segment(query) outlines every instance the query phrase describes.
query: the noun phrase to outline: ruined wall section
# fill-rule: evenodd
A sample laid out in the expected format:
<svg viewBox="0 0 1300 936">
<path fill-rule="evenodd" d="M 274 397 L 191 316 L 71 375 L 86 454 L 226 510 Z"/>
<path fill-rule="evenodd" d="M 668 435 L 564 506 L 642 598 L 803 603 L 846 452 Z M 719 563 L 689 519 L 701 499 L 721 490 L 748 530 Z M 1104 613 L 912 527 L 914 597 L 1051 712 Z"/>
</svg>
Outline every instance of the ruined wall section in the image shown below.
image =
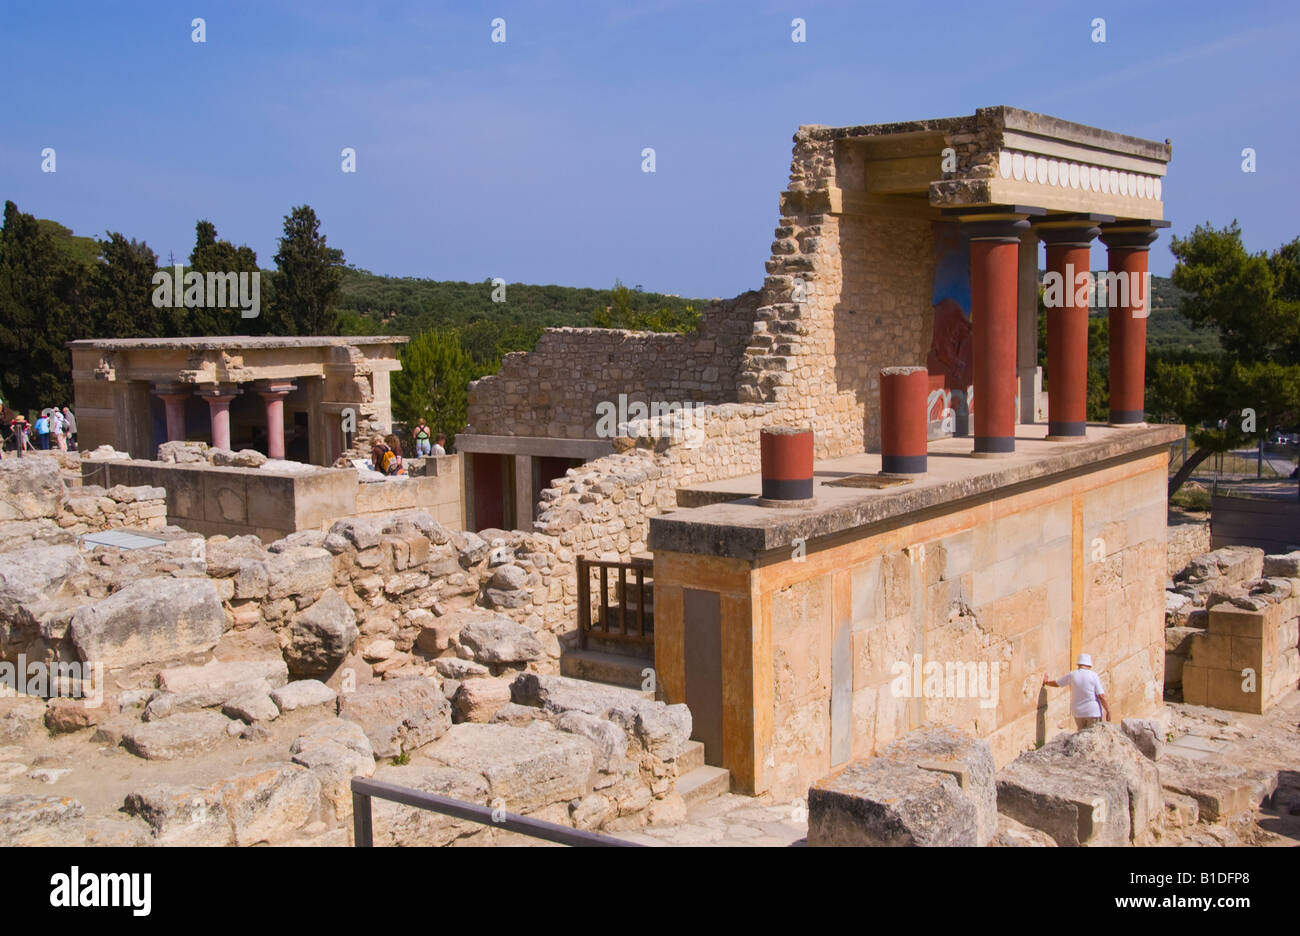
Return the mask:
<svg viewBox="0 0 1300 936">
<path fill-rule="evenodd" d="M 617 406 L 621 393 L 630 401 L 693 404 L 733 402 L 736 398 L 737 377 L 759 295 L 752 291 L 733 299 L 712 303 L 702 311 L 698 331 L 689 334 L 661 333 L 589 328 L 558 328 L 545 330 L 534 351 L 506 354 L 499 372 L 469 384 L 469 430 L 475 434 L 583 439 L 596 438 L 597 405 L 605 401 Z"/>
</svg>

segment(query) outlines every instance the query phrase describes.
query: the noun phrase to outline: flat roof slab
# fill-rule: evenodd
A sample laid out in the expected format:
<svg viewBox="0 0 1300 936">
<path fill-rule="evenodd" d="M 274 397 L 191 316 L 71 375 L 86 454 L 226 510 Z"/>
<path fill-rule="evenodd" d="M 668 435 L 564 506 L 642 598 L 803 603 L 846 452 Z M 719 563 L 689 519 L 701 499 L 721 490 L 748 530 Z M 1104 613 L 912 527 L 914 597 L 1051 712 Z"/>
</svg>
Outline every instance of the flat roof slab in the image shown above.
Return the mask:
<svg viewBox="0 0 1300 936">
<path fill-rule="evenodd" d="M 1184 437 L 1183 426 L 1151 425 L 1136 427 L 1087 426 L 1087 436 L 1079 442 L 1048 442 L 1046 425 L 1018 425 L 1015 453 L 1002 458 L 973 458 L 970 437 L 938 440 L 929 443 L 928 473 L 902 485 L 881 489 L 829 486 L 828 482 L 857 475 L 880 473 L 881 455 L 865 453 L 817 462 L 814 467 L 814 505 L 807 508 L 774 508 L 757 506 L 762 476 L 755 474 L 680 489 L 679 502 L 705 503 L 650 518 L 649 549 L 751 559 L 771 550 L 789 548 L 800 540 L 807 542 L 941 508 L 950 508 L 1019 486 L 1054 480 L 1166 448 Z"/>
</svg>

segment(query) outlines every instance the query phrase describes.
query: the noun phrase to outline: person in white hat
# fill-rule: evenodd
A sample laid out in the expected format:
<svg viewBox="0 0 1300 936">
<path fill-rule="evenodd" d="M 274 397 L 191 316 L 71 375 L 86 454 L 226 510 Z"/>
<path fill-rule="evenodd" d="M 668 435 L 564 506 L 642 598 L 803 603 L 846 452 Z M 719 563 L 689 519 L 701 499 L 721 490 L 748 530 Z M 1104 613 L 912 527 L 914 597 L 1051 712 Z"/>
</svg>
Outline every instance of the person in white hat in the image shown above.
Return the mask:
<svg viewBox="0 0 1300 936">
<path fill-rule="evenodd" d="M 1106 720 L 1111 721 L 1111 715 L 1100 679 L 1092 669 L 1092 657 L 1086 653 L 1080 653 L 1077 660 L 1077 668 L 1058 680 L 1050 680 L 1044 672 L 1044 685 L 1052 687 L 1069 687 L 1071 691 L 1071 708 L 1077 729 L 1081 730 L 1098 722 L 1104 714 Z"/>
</svg>

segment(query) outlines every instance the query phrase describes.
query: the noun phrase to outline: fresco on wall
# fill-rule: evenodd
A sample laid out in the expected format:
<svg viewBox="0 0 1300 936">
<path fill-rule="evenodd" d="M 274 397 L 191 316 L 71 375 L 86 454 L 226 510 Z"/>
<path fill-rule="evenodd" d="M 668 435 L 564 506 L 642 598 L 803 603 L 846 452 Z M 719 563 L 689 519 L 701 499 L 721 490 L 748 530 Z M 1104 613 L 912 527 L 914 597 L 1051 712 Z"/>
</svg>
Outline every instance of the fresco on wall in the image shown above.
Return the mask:
<svg viewBox="0 0 1300 936">
<path fill-rule="evenodd" d="M 969 243 L 959 235 L 957 224 L 952 222 L 933 222 L 933 235 L 935 270 L 931 301 L 934 318 L 933 336 L 926 363 L 930 378 L 930 392 L 928 402 L 929 439 L 970 434 L 970 407 L 973 390 L 971 307 L 971 290 L 969 274 Z"/>
</svg>

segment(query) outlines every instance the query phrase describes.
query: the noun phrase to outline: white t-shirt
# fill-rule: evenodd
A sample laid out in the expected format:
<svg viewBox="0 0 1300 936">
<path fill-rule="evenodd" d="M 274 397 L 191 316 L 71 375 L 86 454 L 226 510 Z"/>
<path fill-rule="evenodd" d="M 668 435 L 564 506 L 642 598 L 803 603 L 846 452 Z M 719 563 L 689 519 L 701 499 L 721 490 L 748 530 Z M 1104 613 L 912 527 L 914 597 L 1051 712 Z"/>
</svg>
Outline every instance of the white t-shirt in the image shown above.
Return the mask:
<svg viewBox="0 0 1300 936">
<path fill-rule="evenodd" d="M 1097 673 L 1089 669 L 1080 668 L 1073 671 L 1057 680 L 1058 685 L 1071 688 L 1072 716 L 1079 718 L 1102 718 L 1102 711 L 1097 696 L 1105 693 Z"/>
<path fill-rule="evenodd" d="M 446 451 L 442 445 L 436 443 L 432 446 L 431 453 L 432 455 L 441 457 L 446 455 Z"/>
</svg>

